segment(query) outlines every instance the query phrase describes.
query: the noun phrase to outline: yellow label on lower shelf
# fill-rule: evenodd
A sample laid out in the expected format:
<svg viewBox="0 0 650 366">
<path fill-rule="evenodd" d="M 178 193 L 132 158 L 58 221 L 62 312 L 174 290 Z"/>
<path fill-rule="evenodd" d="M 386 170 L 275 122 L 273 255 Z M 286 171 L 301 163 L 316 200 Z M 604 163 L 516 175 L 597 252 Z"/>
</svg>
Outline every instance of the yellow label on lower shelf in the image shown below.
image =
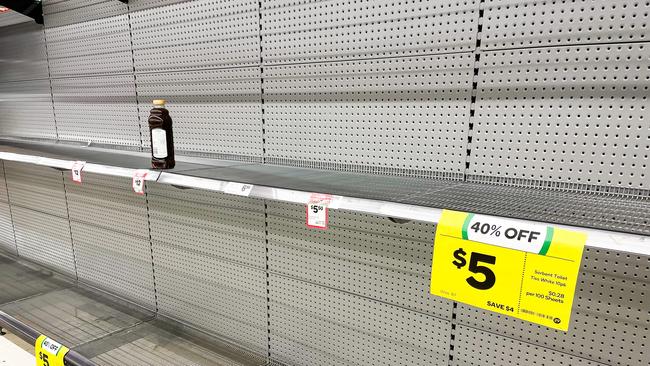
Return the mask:
<svg viewBox="0 0 650 366">
<path fill-rule="evenodd" d="M 572 306 L 582 255 L 586 240 L 586 234 L 543 225 L 455 211 L 444 210 L 437 227 L 433 256 L 430 290 L 431 294 L 564 331 L 568 330 Z"/>
<path fill-rule="evenodd" d="M 37 339 L 35 343 L 35 350 L 36 366 L 64 366 L 64 359 L 69 350 L 68 348 L 53 340 L 41 334 Z"/>
</svg>

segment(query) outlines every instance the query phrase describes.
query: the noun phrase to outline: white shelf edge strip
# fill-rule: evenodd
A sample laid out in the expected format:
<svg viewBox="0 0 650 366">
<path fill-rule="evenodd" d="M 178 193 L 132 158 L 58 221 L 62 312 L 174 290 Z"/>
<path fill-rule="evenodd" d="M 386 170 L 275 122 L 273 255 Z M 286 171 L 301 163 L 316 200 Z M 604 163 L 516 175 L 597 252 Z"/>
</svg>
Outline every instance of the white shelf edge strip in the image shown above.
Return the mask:
<svg viewBox="0 0 650 366">
<path fill-rule="evenodd" d="M 340 196 L 333 196 L 329 209 L 342 209 L 395 218 L 434 223 L 439 221 L 442 209 L 377 200 Z M 586 246 L 600 249 L 627 252 L 642 255 L 650 255 L 650 236 L 555 224 L 530 220 L 518 220 L 509 218 L 509 220 L 547 225 L 565 229 L 584 232 L 588 235 Z M 230 183 L 242 183 L 188 176 L 180 174 L 148 170 L 147 181 L 155 181 L 159 183 L 183 187 L 200 189 L 225 193 L 226 185 Z M 248 197 L 281 201 L 302 204 L 307 204 L 312 193 L 318 193 L 254 185 Z M 27 163 L 61 169 L 71 169 L 74 161 L 47 158 L 39 156 L 0 152 L 0 159 L 10 161 Z M 84 172 L 131 178 L 137 169 L 119 167 L 88 163 L 84 168 Z"/>
<path fill-rule="evenodd" d="M 100 174 L 104 175 L 117 176 L 121 177 L 132 178 L 134 174 L 137 170 L 145 171 L 148 173 L 145 179 L 147 181 L 156 181 L 159 177 L 161 173 L 159 171 L 149 170 L 135 169 L 119 167 L 87 163 L 83 169 L 84 172 Z"/>
</svg>

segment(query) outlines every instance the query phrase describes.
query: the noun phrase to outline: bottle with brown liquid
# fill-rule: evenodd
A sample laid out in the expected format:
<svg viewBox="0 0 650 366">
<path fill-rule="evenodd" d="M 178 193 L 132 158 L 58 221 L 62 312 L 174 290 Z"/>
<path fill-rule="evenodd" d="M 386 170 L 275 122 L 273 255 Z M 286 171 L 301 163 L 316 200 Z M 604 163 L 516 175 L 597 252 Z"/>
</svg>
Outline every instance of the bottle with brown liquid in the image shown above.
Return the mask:
<svg viewBox="0 0 650 366">
<path fill-rule="evenodd" d="M 151 109 L 148 121 L 150 129 L 150 135 L 152 158 L 151 165 L 153 169 L 172 169 L 175 165 L 172 126 L 172 120 L 167 109 L 165 107 L 165 100 L 153 100 L 154 109 Z"/>
</svg>

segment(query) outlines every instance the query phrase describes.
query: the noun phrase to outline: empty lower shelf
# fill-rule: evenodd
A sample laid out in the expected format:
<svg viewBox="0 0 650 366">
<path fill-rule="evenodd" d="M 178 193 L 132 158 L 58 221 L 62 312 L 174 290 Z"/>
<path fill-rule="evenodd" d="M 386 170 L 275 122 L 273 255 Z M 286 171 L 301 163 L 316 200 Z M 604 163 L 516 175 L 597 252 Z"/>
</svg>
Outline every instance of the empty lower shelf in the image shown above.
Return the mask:
<svg viewBox="0 0 650 366">
<path fill-rule="evenodd" d="M 29 262 L 0 254 L 0 310 L 79 353 L 98 365 L 226 365 L 259 366 L 268 364 L 266 356 L 256 354 L 169 319 L 159 317 L 153 312 L 88 287 Z"/>
</svg>

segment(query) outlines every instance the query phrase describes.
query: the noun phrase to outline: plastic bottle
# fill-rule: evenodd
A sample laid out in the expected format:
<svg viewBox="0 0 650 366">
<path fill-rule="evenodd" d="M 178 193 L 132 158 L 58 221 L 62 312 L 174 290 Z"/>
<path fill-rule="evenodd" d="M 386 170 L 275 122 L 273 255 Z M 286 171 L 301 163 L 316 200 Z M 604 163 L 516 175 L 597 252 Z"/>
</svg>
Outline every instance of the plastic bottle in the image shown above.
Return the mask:
<svg viewBox="0 0 650 366">
<path fill-rule="evenodd" d="M 165 100 L 153 100 L 154 107 L 151 109 L 148 121 L 150 129 L 151 150 L 152 154 L 151 167 L 154 169 L 172 169 L 175 165 L 174 150 L 173 141 L 172 122 L 169 112 L 165 107 Z"/>
</svg>

